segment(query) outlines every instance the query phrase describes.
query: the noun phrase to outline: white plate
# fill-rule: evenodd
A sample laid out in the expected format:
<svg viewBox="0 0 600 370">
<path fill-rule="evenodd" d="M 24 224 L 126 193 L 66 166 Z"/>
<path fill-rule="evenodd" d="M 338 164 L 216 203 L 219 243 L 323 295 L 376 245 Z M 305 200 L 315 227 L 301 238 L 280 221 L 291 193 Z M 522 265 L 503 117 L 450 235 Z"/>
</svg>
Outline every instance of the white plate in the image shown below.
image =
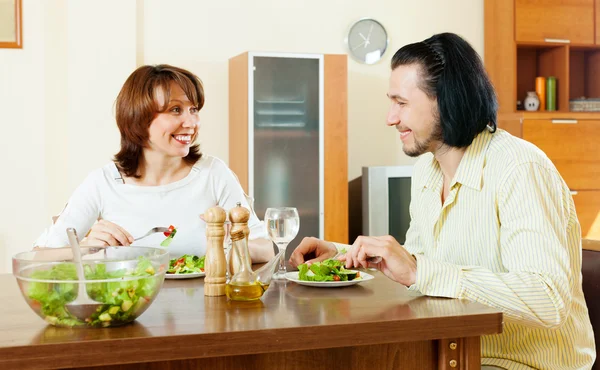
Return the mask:
<svg viewBox="0 0 600 370">
<path fill-rule="evenodd" d="M 166 273 L 165 275 L 165 279 L 189 279 L 193 278 L 204 277 L 205 276 L 205 272 L 199 272 L 201 273 L 197 273 L 177 274 L 172 274 Z"/>
<path fill-rule="evenodd" d="M 373 279 L 374 277 L 366 272 L 360 271 L 360 279 L 357 279 L 349 281 L 309 281 L 299 280 L 299 271 L 289 272 L 285 274 L 286 279 L 294 282 L 301 285 L 316 287 L 341 287 L 348 286 L 364 282 Z"/>
</svg>

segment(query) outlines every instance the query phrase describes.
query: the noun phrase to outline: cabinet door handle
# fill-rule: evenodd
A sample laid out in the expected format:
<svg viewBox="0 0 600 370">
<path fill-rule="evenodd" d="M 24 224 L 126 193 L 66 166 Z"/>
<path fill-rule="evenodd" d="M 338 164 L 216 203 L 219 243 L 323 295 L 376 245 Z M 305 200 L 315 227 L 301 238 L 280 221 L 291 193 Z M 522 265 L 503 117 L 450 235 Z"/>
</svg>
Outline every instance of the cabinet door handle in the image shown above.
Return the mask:
<svg viewBox="0 0 600 370">
<path fill-rule="evenodd" d="M 549 38 L 545 38 L 544 41 L 548 43 L 560 43 L 569 44 L 570 42 L 570 40 L 568 39 L 561 39 Z"/>
<path fill-rule="evenodd" d="M 578 191 L 571 190 L 570 192 L 572 196 L 574 196 L 578 194 Z"/>
<path fill-rule="evenodd" d="M 578 120 L 574 119 L 552 119 L 552 121 L 550 121 L 554 124 L 577 124 L 578 122 Z"/>
</svg>

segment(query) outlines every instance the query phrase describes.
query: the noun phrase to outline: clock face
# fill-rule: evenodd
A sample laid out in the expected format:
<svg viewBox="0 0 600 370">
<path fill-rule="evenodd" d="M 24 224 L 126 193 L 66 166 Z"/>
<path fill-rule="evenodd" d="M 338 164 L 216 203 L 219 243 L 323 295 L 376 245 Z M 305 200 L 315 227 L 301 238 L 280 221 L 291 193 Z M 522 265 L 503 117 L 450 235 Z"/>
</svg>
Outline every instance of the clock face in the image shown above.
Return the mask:
<svg viewBox="0 0 600 370">
<path fill-rule="evenodd" d="M 347 43 L 350 55 L 359 62 L 367 64 L 373 64 L 381 59 L 387 48 L 388 42 L 387 33 L 382 25 L 378 22 L 372 19 L 361 19 L 352 26 L 348 34 Z"/>
</svg>

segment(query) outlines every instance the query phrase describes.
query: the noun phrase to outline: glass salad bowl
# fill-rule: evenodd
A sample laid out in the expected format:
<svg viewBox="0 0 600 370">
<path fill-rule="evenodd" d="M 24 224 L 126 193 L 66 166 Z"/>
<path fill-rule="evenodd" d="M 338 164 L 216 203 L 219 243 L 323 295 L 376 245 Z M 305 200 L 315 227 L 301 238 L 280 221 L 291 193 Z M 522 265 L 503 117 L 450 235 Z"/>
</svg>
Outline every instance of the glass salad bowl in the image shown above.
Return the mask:
<svg viewBox="0 0 600 370">
<path fill-rule="evenodd" d="M 29 306 L 41 317 L 52 325 L 66 327 L 109 327 L 123 325 L 136 319 L 150 306 L 162 286 L 169 261 L 168 252 L 163 248 L 139 247 L 82 247 L 81 251 L 85 280 L 79 282 L 71 248 L 61 248 L 43 249 L 16 254 L 13 258 L 13 274 L 16 278 L 22 294 Z M 94 304 L 80 307 L 77 302 L 86 300 L 78 298 L 79 284 L 85 284 L 85 291 Z"/>
</svg>

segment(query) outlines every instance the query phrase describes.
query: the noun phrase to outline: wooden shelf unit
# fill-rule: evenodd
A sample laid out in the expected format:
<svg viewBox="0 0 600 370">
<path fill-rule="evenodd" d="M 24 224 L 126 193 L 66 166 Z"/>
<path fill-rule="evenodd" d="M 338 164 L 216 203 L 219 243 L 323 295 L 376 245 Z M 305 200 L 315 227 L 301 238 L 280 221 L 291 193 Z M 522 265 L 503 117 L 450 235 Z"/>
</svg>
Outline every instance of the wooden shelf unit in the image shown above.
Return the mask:
<svg viewBox="0 0 600 370">
<path fill-rule="evenodd" d="M 515 135 L 533 143 L 544 151 L 553 162 L 571 189 L 582 228 L 582 236 L 592 239 L 600 239 L 600 132 L 600 112 L 571 111 L 569 101 L 584 96 L 588 98 L 600 97 L 600 0 L 485 0 L 484 5 L 484 61 L 489 75 L 497 91 L 499 104 L 498 126 Z M 529 111 L 517 110 L 517 101 L 523 101 L 528 91 L 535 91 L 535 80 L 537 76 L 555 76 L 557 80 L 557 111 Z"/>
<path fill-rule="evenodd" d="M 568 46 L 569 52 L 569 100 L 583 96 L 590 97 L 600 97 L 600 45 L 595 47 L 581 46 Z"/>
<path fill-rule="evenodd" d="M 525 45 L 517 44 L 517 99 L 523 101 L 528 91 L 535 91 L 535 80 L 537 76 L 555 76 L 557 80 L 557 110 L 568 111 L 569 103 L 568 96 L 568 46 L 551 44 L 547 45 L 542 44 L 538 45 Z"/>
</svg>

